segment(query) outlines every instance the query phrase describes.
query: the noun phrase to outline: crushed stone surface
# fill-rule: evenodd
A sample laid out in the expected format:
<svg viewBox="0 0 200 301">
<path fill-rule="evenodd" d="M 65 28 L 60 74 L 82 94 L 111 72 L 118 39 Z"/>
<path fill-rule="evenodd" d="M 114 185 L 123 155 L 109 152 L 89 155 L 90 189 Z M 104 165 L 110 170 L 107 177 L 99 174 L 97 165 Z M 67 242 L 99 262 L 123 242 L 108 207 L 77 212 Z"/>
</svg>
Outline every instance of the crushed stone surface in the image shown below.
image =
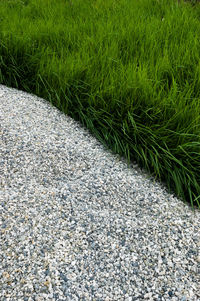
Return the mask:
<svg viewBox="0 0 200 301">
<path fill-rule="evenodd" d="M 125 160 L 107 150 L 82 126 L 46 101 L 33 95 L 0 85 L 0 301 L 85 300 L 100 301 L 165 300 L 196 301 L 200 300 L 200 213 L 198 209 L 193 211 L 191 207 L 167 192 L 164 186 L 156 182 L 135 164 L 128 166 Z"/>
</svg>

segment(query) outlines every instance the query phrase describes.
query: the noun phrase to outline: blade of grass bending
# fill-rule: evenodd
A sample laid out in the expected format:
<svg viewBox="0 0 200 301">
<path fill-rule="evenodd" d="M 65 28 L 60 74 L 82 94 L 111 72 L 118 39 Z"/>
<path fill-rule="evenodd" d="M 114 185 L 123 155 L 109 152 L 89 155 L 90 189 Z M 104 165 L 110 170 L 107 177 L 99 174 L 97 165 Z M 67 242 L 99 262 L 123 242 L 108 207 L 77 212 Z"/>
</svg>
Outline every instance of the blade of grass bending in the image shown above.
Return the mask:
<svg viewBox="0 0 200 301">
<path fill-rule="evenodd" d="M 137 126 L 135 121 L 129 111 L 128 112 L 128 117 L 134 129 L 137 130 Z"/>
<path fill-rule="evenodd" d="M 152 152 L 153 151 L 149 150 L 149 155 L 151 159 L 151 161 L 153 164 L 154 168 L 157 174 L 156 176 L 156 179 L 158 174 L 158 178 L 160 179 L 161 178 L 159 165 L 158 160 L 158 155 L 157 151 L 155 151 L 156 153 L 157 154 L 152 154 Z M 152 149 L 156 150 L 154 148 Z"/>
<path fill-rule="evenodd" d="M 200 194 L 199 196 L 195 198 L 193 202 L 197 202 L 197 204 L 200 210 L 200 202 L 197 200 L 200 199 Z"/>
<path fill-rule="evenodd" d="M 117 135 L 113 135 L 113 137 L 116 143 L 116 148 L 114 144 L 114 150 L 115 148 L 116 152 L 119 152 L 121 154 L 122 153 L 121 150 L 123 151 L 123 146 L 118 136 Z M 119 144 L 119 148 L 118 146 Z"/>
<path fill-rule="evenodd" d="M 169 158 L 173 160 L 173 161 L 177 163 L 183 168 L 189 172 L 189 170 L 185 167 L 187 166 L 184 166 L 180 160 L 179 160 L 174 156 L 173 155 L 169 150 L 168 152 L 165 148 L 164 150 L 160 145 L 159 147 L 164 153 L 168 155 Z"/>
<path fill-rule="evenodd" d="M 141 148 L 141 153 L 143 160 L 144 163 L 145 161 L 145 166 L 149 172 L 149 166 L 147 158 L 144 152 L 143 148 Z"/>
<path fill-rule="evenodd" d="M 194 201 L 192 195 L 191 189 L 188 189 L 189 193 L 190 201 L 192 208 L 193 210 L 194 208 Z"/>
</svg>

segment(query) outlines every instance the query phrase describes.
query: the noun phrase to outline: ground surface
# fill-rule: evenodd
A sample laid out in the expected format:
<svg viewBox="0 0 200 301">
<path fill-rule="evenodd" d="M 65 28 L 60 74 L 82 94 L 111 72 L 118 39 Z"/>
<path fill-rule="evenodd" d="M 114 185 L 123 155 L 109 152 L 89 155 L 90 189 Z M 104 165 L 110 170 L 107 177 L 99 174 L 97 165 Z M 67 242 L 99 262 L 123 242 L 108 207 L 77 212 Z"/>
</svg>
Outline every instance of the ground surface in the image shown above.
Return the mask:
<svg viewBox="0 0 200 301">
<path fill-rule="evenodd" d="M 0 176 L 0 296 L 0 300 L 115 300 L 187 300 L 192 301 L 200 299 L 200 211 L 193 212 L 190 207 L 166 192 L 165 188 L 150 179 L 134 164 L 129 169 L 125 161 L 105 150 L 101 144 L 76 122 L 60 112 L 45 101 L 30 94 L 0 86 L 0 129 L 1 133 L 0 146 L 1 169 Z"/>
</svg>

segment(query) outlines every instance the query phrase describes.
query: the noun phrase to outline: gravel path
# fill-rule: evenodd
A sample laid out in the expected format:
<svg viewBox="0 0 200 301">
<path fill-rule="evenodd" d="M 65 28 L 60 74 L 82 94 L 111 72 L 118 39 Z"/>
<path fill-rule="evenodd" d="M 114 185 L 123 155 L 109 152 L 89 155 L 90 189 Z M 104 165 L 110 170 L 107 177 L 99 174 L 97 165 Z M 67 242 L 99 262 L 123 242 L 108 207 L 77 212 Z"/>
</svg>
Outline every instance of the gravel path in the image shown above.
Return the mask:
<svg viewBox="0 0 200 301">
<path fill-rule="evenodd" d="M 151 179 L 134 164 L 129 168 L 125 161 L 107 151 L 87 130 L 81 127 L 79 123 L 66 116 L 41 98 L 0 85 L 0 186 L 0 300 L 26 301 L 59 300 L 94 300 L 98 301 L 137 300 L 174 300 L 187 301 L 200 300 L 200 211 L 193 212 L 189 206 L 166 192 L 165 188 Z"/>
</svg>

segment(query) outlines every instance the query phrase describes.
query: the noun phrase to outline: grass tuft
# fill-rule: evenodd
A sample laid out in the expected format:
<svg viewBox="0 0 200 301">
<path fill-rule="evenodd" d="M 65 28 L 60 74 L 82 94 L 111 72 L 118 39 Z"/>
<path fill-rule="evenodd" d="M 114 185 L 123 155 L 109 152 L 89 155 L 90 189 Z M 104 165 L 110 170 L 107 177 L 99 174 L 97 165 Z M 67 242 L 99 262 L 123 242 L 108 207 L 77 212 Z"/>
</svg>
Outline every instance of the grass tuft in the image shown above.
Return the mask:
<svg viewBox="0 0 200 301">
<path fill-rule="evenodd" d="M 197 0 L 195 3 L 172 0 L 120 0 L 116 1 L 110 0 L 45 0 L 0 0 L 0 83 L 35 94 L 46 99 L 73 118 L 80 121 L 105 145 L 115 152 L 127 158 L 129 162 L 136 161 L 157 179 L 166 183 L 169 190 L 185 201 L 200 208 L 200 46 L 198 31 L 200 23 L 200 6 Z"/>
</svg>

